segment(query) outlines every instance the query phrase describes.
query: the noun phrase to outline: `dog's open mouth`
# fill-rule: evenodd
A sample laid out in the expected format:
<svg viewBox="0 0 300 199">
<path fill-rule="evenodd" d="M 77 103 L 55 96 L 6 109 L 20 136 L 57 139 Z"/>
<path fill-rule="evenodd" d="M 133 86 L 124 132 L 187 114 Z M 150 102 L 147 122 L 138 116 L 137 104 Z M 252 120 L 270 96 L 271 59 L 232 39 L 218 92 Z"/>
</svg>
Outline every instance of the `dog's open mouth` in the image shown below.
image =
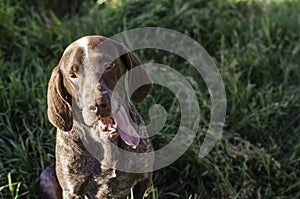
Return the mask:
<svg viewBox="0 0 300 199">
<path fill-rule="evenodd" d="M 101 118 L 95 125 L 99 132 L 103 134 L 106 138 L 110 139 L 117 135 L 117 125 L 114 120 L 113 117 L 109 117 L 111 118 Z"/>
<path fill-rule="evenodd" d="M 131 124 L 124 108 L 121 106 L 118 112 L 114 114 L 114 116 L 107 118 L 102 118 L 95 123 L 94 125 L 94 129 L 95 129 L 97 133 L 101 133 L 101 135 L 108 139 L 111 139 L 119 135 L 124 142 L 128 145 L 135 149 L 138 145 L 140 141 L 140 137 L 136 131 Z"/>
</svg>

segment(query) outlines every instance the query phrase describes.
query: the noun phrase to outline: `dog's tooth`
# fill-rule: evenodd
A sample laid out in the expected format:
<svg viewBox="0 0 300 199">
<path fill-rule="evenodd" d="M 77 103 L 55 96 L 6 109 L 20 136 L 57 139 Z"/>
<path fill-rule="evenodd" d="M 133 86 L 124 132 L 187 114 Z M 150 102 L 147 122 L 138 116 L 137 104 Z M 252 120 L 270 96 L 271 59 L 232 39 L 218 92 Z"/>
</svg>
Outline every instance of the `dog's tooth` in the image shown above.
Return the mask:
<svg viewBox="0 0 300 199">
<path fill-rule="evenodd" d="M 116 177 L 116 173 L 114 169 L 112 172 L 111 178 L 112 177 L 116 178 L 114 177 Z"/>
</svg>

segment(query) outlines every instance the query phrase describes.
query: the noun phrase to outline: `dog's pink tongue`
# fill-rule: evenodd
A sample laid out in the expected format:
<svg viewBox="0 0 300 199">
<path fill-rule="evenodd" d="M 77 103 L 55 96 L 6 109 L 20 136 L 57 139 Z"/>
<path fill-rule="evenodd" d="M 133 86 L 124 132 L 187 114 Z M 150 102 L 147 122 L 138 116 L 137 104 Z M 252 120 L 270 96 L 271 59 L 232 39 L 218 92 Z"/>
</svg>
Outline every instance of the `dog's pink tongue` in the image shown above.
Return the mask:
<svg viewBox="0 0 300 199">
<path fill-rule="evenodd" d="M 117 130 L 122 140 L 128 145 L 135 149 L 138 145 L 140 141 L 140 137 L 131 124 L 124 108 L 121 106 L 119 110 L 114 116 L 115 119 L 118 125 Z"/>
<path fill-rule="evenodd" d="M 135 132 L 135 135 L 128 135 L 128 133 L 126 133 L 119 128 L 118 130 L 122 140 L 128 145 L 135 149 L 138 145 L 140 141 L 140 139 L 139 135 Z"/>
</svg>

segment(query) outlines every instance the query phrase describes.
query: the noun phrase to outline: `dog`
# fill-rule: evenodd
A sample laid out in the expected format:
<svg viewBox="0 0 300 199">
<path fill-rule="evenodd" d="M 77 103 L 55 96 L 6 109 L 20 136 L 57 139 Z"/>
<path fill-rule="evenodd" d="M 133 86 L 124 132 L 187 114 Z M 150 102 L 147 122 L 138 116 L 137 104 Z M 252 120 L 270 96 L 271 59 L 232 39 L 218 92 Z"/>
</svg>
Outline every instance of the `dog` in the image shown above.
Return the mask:
<svg viewBox="0 0 300 199">
<path fill-rule="evenodd" d="M 49 121 L 57 128 L 55 158 L 55 163 L 44 170 L 40 176 L 40 186 L 43 197 L 51 199 L 92 198 L 113 198 L 125 197 L 133 193 L 135 199 L 140 199 L 146 197 L 152 185 L 152 176 L 151 167 L 153 163 L 153 158 L 142 158 L 138 164 L 126 156 L 121 151 L 137 154 L 142 153 L 151 153 L 153 149 L 145 128 L 138 128 L 144 125 L 143 121 L 130 99 L 138 103 L 144 100 L 152 88 L 152 81 L 135 55 L 122 45 L 110 39 L 98 35 L 82 37 L 69 45 L 65 50 L 58 65 L 54 68 L 48 85 L 47 98 Z M 147 82 L 130 92 L 130 85 L 139 80 Z M 150 168 L 145 172 L 135 172 L 131 170 L 137 166 Z M 118 97 L 113 101 L 113 90 L 118 90 Z M 138 76 L 129 72 L 137 68 Z M 129 73 L 128 78 L 123 78 L 126 72 Z M 124 81 L 129 81 L 127 89 Z"/>
</svg>

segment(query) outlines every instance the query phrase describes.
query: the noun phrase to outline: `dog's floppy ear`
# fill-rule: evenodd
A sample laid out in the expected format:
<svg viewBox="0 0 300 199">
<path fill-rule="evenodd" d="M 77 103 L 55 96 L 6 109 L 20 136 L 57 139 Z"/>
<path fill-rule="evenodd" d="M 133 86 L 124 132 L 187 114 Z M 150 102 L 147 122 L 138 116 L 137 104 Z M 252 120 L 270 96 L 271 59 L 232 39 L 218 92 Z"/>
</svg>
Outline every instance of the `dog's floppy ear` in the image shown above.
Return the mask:
<svg viewBox="0 0 300 199">
<path fill-rule="evenodd" d="M 52 73 L 48 86 L 47 100 L 48 106 L 48 117 L 51 123 L 56 127 L 64 131 L 69 131 L 72 129 L 73 123 L 72 108 L 69 101 L 70 97 L 70 94 L 68 93 L 63 85 L 63 77 L 61 72 L 59 66 L 57 66 L 53 69 Z"/>
<path fill-rule="evenodd" d="M 132 93 L 132 99 L 136 102 L 140 102 L 145 99 L 148 94 L 152 88 L 152 81 L 139 60 L 138 59 L 132 52 L 128 52 L 121 56 L 123 62 L 128 70 L 129 70 L 128 81 L 129 92 Z M 132 89 L 134 89 L 132 85 L 136 85 L 134 84 L 138 82 L 143 82 L 147 83 L 143 85 L 137 88 L 137 89 L 133 91 Z M 130 70 L 140 65 L 134 73 L 130 72 Z"/>
</svg>

